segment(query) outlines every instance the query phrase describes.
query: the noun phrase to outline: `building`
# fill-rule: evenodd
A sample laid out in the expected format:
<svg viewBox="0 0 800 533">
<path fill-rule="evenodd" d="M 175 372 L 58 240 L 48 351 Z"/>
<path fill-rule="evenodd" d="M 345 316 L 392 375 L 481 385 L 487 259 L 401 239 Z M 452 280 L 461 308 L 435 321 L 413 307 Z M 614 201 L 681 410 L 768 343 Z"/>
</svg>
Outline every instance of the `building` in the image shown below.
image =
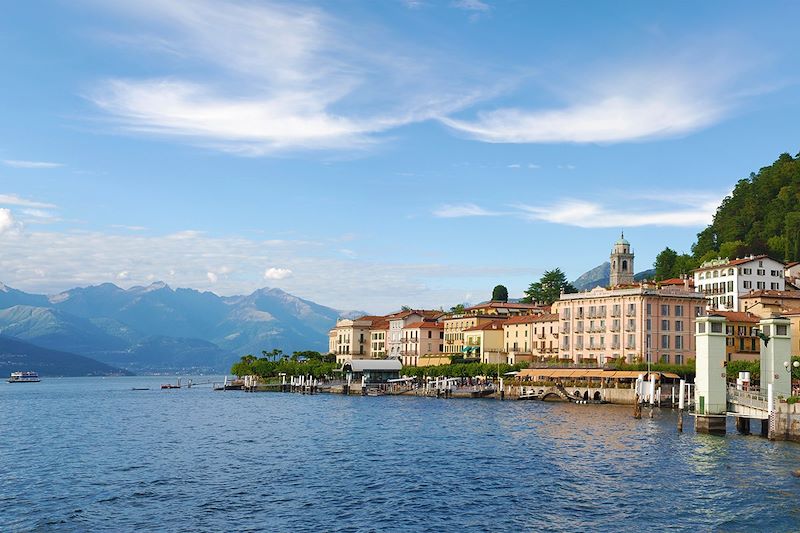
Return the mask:
<svg viewBox="0 0 800 533">
<path fill-rule="evenodd" d="M 634 255 L 631 249 L 630 244 L 624 237 L 624 231 L 619 240 L 617 240 L 610 256 L 610 267 L 609 284 L 612 288 L 624 285 L 630 285 L 634 283 Z"/>
<path fill-rule="evenodd" d="M 400 354 L 401 359 L 404 366 L 418 366 L 420 357 L 424 357 L 443 353 L 444 349 L 444 327 L 442 323 L 431 320 L 412 323 L 404 327 L 402 331 L 403 344 Z"/>
<path fill-rule="evenodd" d="M 461 357 L 467 355 L 464 350 L 465 344 L 465 333 L 467 329 L 487 324 L 499 319 L 497 315 L 492 316 L 471 314 L 464 314 L 462 315 L 452 315 L 441 320 L 443 324 L 444 340 L 444 353 L 450 356 L 457 356 Z M 472 357 L 470 353 L 467 358 Z"/>
<path fill-rule="evenodd" d="M 756 290 L 740 296 L 740 310 L 752 313 L 762 318 L 768 318 L 772 316 L 784 315 L 795 312 L 800 312 L 800 292 L 796 291 Z"/>
<path fill-rule="evenodd" d="M 372 322 L 370 326 L 370 354 L 371 358 L 381 359 L 386 358 L 387 354 L 387 348 L 386 350 L 389 325 L 389 321 L 385 318 L 381 318 Z"/>
<path fill-rule="evenodd" d="M 484 363 L 506 363 L 506 356 L 504 350 L 504 333 L 503 324 L 505 320 L 498 319 L 487 322 L 464 329 L 465 340 L 462 350 L 466 358 L 471 358 L 478 359 Z"/>
<path fill-rule="evenodd" d="M 401 364 L 399 360 L 395 359 L 373 360 L 354 359 L 352 360 L 345 360 L 342 365 L 342 370 L 347 380 L 351 382 L 353 386 L 358 386 L 363 381 L 367 384 L 376 384 L 385 383 L 393 379 L 398 379 L 401 368 Z"/>
<path fill-rule="evenodd" d="M 800 310 L 786 313 L 781 315 L 790 320 L 790 335 L 791 339 L 790 343 L 790 354 L 793 356 L 800 356 Z"/>
<path fill-rule="evenodd" d="M 748 312 L 720 311 L 713 311 L 714 315 L 726 317 L 726 361 L 745 360 L 759 360 L 760 356 L 760 340 L 757 334 L 761 317 Z"/>
<path fill-rule="evenodd" d="M 342 319 L 338 320 L 334 329 L 329 332 L 329 351 L 336 355 L 336 361 L 340 364 L 349 359 L 368 359 L 373 357 L 371 350 L 371 327 L 373 323 L 377 324 L 386 319 L 381 316 L 373 316 L 367 315 L 354 319 Z"/>
<path fill-rule="evenodd" d="M 505 351 L 507 355 L 507 363 L 512 364 L 523 362 L 541 361 L 558 358 L 558 340 L 559 318 L 557 314 L 548 313 L 540 315 L 517 316 L 509 318 L 503 323 Z"/>
<path fill-rule="evenodd" d="M 751 256 L 745 258 L 732 260 L 724 259 L 717 259 L 703 263 L 700 268 L 693 271 L 695 289 L 708 299 L 707 308 L 712 309 L 735 311 L 745 310 L 740 306 L 740 297 L 754 290 L 774 290 L 783 291 L 785 287 L 785 268 L 784 264 L 765 255 Z"/>
<path fill-rule="evenodd" d="M 658 288 L 654 285 L 642 284 L 634 287 L 608 288 L 597 287 L 591 291 L 573 294 L 563 294 L 553 307 L 559 316 L 559 354 L 562 359 L 569 359 L 576 363 L 603 365 L 611 360 L 622 358 L 628 362 L 647 361 L 659 362 L 681 364 L 694 357 L 694 318 L 703 312 L 706 302 L 703 296 L 683 288 L 672 287 Z"/>
<path fill-rule="evenodd" d="M 403 329 L 410 324 L 427 320 L 435 320 L 444 315 L 444 312 L 433 310 L 405 310 L 387 317 L 389 322 L 387 349 L 387 357 L 401 358 L 403 349 Z"/>
<path fill-rule="evenodd" d="M 790 284 L 795 287 L 800 287 L 800 262 L 791 262 L 786 264 L 784 274 L 786 282 Z"/>
<path fill-rule="evenodd" d="M 465 315 L 493 316 L 503 318 L 509 316 L 541 314 L 548 311 L 548 307 L 533 303 L 509 302 L 491 301 L 469 307 L 464 310 Z"/>
</svg>

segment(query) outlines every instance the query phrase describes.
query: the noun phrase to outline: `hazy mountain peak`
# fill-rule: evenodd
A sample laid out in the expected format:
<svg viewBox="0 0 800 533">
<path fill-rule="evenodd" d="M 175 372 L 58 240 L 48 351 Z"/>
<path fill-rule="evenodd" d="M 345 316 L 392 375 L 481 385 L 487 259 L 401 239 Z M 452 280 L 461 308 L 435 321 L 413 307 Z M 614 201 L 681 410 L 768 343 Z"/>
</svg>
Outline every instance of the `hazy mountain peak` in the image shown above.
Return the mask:
<svg viewBox="0 0 800 533">
<path fill-rule="evenodd" d="M 8 292 L 9 289 L 4 283 L 0 282 L 0 292 Z"/>
</svg>

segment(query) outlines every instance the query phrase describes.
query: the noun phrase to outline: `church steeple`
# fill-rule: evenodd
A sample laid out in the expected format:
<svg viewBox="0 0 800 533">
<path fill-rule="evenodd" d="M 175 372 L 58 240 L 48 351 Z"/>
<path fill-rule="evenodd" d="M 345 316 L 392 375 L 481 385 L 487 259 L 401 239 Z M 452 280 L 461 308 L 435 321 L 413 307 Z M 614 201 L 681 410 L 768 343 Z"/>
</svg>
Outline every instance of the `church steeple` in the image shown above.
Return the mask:
<svg viewBox="0 0 800 533">
<path fill-rule="evenodd" d="M 624 231 L 622 231 L 620 239 L 616 241 L 610 257 L 610 261 L 611 265 L 610 269 L 609 282 L 610 286 L 626 285 L 634 283 L 634 255 L 631 250 L 630 244 L 624 237 Z"/>
</svg>

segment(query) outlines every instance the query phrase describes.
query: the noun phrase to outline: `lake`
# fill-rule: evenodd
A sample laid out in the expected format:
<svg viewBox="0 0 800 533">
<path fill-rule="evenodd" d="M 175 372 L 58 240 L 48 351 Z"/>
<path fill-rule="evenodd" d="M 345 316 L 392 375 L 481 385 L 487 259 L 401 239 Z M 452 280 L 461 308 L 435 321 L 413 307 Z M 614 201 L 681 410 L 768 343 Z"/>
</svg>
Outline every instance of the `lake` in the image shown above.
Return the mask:
<svg viewBox="0 0 800 533">
<path fill-rule="evenodd" d="M 408 397 L 354 397 L 270 393 L 214 392 L 208 387 L 162 391 L 157 387 L 171 378 L 155 377 L 43 379 L 39 384 L 0 384 L 0 531 L 223 531 L 607 531 L 634 530 L 661 531 L 690 527 L 702 531 L 800 531 L 800 480 L 790 473 L 800 467 L 800 445 L 735 434 L 732 422 L 726 438 L 694 434 L 688 415 L 681 435 L 676 430 L 676 412 L 656 409 L 654 418 L 633 419 L 631 407 L 489 400 L 444 400 Z"/>
</svg>

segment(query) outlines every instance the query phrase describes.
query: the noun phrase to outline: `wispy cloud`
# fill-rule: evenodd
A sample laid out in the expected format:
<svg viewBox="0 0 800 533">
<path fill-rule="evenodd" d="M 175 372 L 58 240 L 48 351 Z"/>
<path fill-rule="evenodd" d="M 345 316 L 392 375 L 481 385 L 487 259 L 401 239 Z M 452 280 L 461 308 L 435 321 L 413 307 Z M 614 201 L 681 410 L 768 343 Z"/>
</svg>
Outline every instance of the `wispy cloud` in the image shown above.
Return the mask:
<svg viewBox="0 0 800 533">
<path fill-rule="evenodd" d="M 120 229 L 124 229 L 130 231 L 136 231 L 134 232 L 144 231 L 148 229 L 147 227 L 143 226 L 131 225 L 115 224 L 110 226 L 113 228 Z"/>
<path fill-rule="evenodd" d="M 520 215 L 526 219 L 564 225 L 588 228 L 655 226 L 700 227 L 710 223 L 722 196 L 717 196 L 712 199 L 707 198 L 683 201 L 679 198 L 669 199 L 665 203 L 663 196 L 642 207 L 636 207 L 627 200 L 610 204 L 603 204 L 598 202 L 575 199 L 565 199 L 553 204 L 537 206 L 519 204 L 514 207 L 520 210 Z"/>
<path fill-rule="evenodd" d="M 65 166 L 61 163 L 39 161 L 17 160 L 3 160 L 3 163 L 7 166 L 15 168 L 34 169 L 50 169 Z"/>
<path fill-rule="evenodd" d="M 611 143 L 673 137 L 711 126 L 729 115 L 737 103 L 736 84 L 745 68 L 711 58 L 698 62 L 695 58 L 679 57 L 671 62 L 652 58 L 649 62 L 607 69 L 597 74 L 586 73 L 587 78 L 573 83 L 565 80 L 555 96 L 565 100 L 562 106 L 546 108 L 504 107 L 495 110 L 478 112 L 474 119 L 442 118 L 444 124 L 469 138 L 491 143 Z"/>
<path fill-rule="evenodd" d="M 500 213 L 487 210 L 473 203 L 466 203 L 462 204 L 446 204 L 441 206 L 433 211 L 433 216 L 440 218 L 455 218 L 481 216 L 497 216 L 503 213 Z"/>
<path fill-rule="evenodd" d="M 0 205 L 9 205 L 26 207 L 44 209 L 52 209 L 57 207 L 53 204 L 36 201 L 20 197 L 14 194 L 0 194 Z"/>
<path fill-rule="evenodd" d="M 170 136 L 234 153 L 257 155 L 289 150 L 363 148 L 378 142 L 378 134 L 403 125 L 451 113 L 475 101 L 485 91 L 474 84 L 470 90 L 451 82 L 445 83 L 445 77 L 426 59 L 405 57 L 399 47 L 383 42 L 381 53 L 355 40 L 358 33 L 319 9 L 310 6 L 201 0 L 189 4 L 176 0 L 146 0 L 113 8 L 147 21 L 159 20 L 154 32 L 188 63 L 202 63 L 215 74 L 207 80 L 175 76 L 146 79 L 109 79 L 85 96 L 117 121 L 122 129 L 140 134 Z"/>
</svg>

